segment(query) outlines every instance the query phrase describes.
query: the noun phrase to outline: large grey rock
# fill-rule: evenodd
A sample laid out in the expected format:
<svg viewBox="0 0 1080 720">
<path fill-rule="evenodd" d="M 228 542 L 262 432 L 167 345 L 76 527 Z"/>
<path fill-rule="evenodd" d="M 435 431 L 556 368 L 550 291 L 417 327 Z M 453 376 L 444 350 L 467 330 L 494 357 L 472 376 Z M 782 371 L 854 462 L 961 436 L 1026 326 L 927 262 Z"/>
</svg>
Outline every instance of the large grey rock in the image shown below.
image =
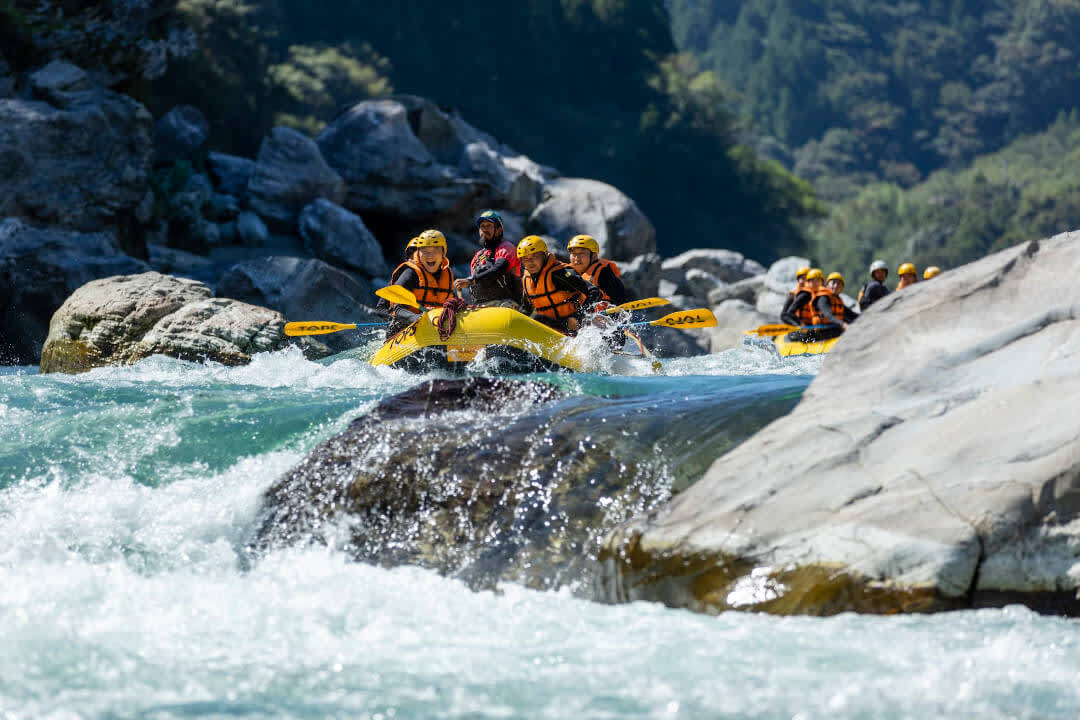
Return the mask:
<svg viewBox="0 0 1080 720">
<path fill-rule="evenodd" d="M 740 300 L 751 305 L 756 305 L 758 295 L 765 289 L 765 276 L 757 275 L 731 284 L 724 283 L 708 293 L 707 304 L 713 306 L 718 305 L 729 299 Z"/>
<path fill-rule="evenodd" d="M 116 225 L 119 217 L 131 217 L 147 193 L 150 166 L 152 118 L 143 106 L 131 98 L 91 85 L 82 71 L 65 63 L 53 63 L 31 76 L 32 99 L 0 99 L 0 217 L 16 216 L 42 224 L 92 233 Z"/>
<path fill-rule="evenodd" d="M 708 339 L 709 351 L 714 353 L 729 349 L 742 347 L 745 330 L 756 328 L 760 325 L 777 322 L 776 318 L 761 313 L 752 305 L 740 299 L 727 299 L 712 308 L 717 320 L 717 325 L 704 331 Z"/>
<path fill-rule="evenodd" d="M 621 273 L 621 278 L 630 296 L 640 298 L 656 296 L 659 291 L 660 274 L 662 259 L 655 253 L 642 254 L 629 261 L 617 263 Z"/>
<path fill-rule="evenodd" d="M 326 162 L 314 141 L 293 129 L 276 126 L 263 141 L 248 186 L 248 192 L 251 208 L 264 218 L 271 229 L 286 232 L 295 232 L 298 216 L 302 209 L 317 198 L 324 198 L 339 204 L 345 196 L 345 185 L 341 178 Z"/>
<path fill-rule="evenodd" d="M 591 235 L 598 241 L 602 257 L 617 260 L 625 260 L 656 251 L 655 229 L 644 214 L 631 199 L 614 187 L 599 181 L 580 178 L 559 178 L 549 181 L 544 187 L 542 201 L 530 215 L 527 228 L 530 232 L 553 237 L 562 248 L 574 235 L 583 233 Z"/>
<path fill-rule="evenodd" d="M 242 211 L 237 215 L 236 226 L 236 237 L 239 244 L 250 247 L 263 247 L 269 239 L 269 231 L 262 219 L 256 213 L 249 211 Z"/>
<path fill-rule="evenodd" d="M 209 123 L 201 111 L 193 106 L 182 105 L 172 109 L 157 121 L 154 130 L 154 154 L 155 162 L 160 165 L 170 164 L 180 160 L 193 161 L 204 152 L 209 136 Z"/>
<path fill-rule="evenodd" d="M 376 301 L 371 287 L 353 275 L 333 267 L 318 259 L 277 256 L 268 256 L 238 263 L 225 273 L 216 286 L 217 294 L 272 308 L 283 314 L 288 321 L 323 320 L 339 322 L 377 322 L 384 319 L 376 314 L 372 306 Z M 375 331 L 365 332 L 347 331 L 319 337 L 334 352 L 358 346 Z"/>
<path fill-rule="evenodd" d="M 413 132 L 406 107 L 395 99 L 365 101 L 352 106 L 324 128 L 316 140 L 329 163 L 341 173 L 348 185 L 347 208 L 357 212 L 375 211 L 401 217 L 419 216 L 432 217 L 454 212 L 463 212 L 479 194 L 479 189 L 473 180 L 461 179 L 453 169 L 437 160 Z"/>
<path fill-rule="evenodd" d="M 807 258 L 795 256 L 789 256 L 776 261 L 770 267 L 764 279 L 765 288 L 772 292 L 786 296 L 789 291 L 795 287 L 795 274 L 801 267 L 811 267 L 810 262 Z"/>
<path fill-rule="evenodd" d="M 1080 415 L 1074 406 L 1080 394 L 1080 300 L 1069 268 L 1080 267 L 1080 232 L 1008 249 L 877 302 L 841 339 L 796 409 L 715 462 L 703 479 L 659 512 L 626 525 L 606 539 L 599 594 L 610 600 L 651 599 L 704 611 L 738 608 L 783 613 L 900 612 L 1025 602 L 1040 609 L 1080 612 Z"/>
<path fill-rule="evenodd" d="M 686 273 L 691 269 L 701 270 L 711 274 L 721 281 L 727 283 L 733 283 L 746 278 L 765 273 L 765 268 L 754 260 L 746 258 L 740 253 L 731 250 L 710 248 L 689 250 L 681 254 L 663 261 L 661 275 L 663 279 L 673 282 L 681 288 L 685 280 Z"/>
<path fill-rule="evenodd" d="M 695 268 L 691 268 L 686 272 L 685 281 L 690 296 L 694 298 L 695 303 L 701 305 L 708 303 L 709 293 L 728 285 L 714 275 L 706 271 Z"/>
<path fill-rule="evenodd" d="M 39 361 L 41 348 L 47 336 L 50 318 L 72 292 L 91 280 L 116 274 L 140 272 L 147 269 L 147 264 L 123 254 L 114 237 L 108 234 L 84 234 L 68 231 L 36 229 L 14 218 L 0 223 L 0 328 L 0 362 L 7 364 L 35 364 Z"/>
<path fill-rule="evenodd" d="M 117 276 L 95 280 L 77 289 L 54 314 L 50 323 L 49 335 L 42 350 L 41 372 L 81 372 L 95 367 L 129 363 L 154 354 L 162 354 L 187 360 L 214 361 L 232 365 L 246 363 L 254 353 L 281 348 L 285 344 L 284 323 L 279 313 L 224 298 L 213 298 L 209 287 L 197 281 L 148 272 L 135 275 Z"/>
<path fill-rule="evenodd" d="M 381 247 L 376 239 L 358 216 L 324 199 L 319 199 L 304 208 L 299 219 L 300 232 L 306 247 L 313 256 L 334 265 L 359 272 L 369 277 L 387 277 L 390 271 L 383 256 Z"/>
<path fill-rule="evenodd" d="M 242 203 L 247 202 L 247 188 L 255 166 L 254 161 L 246 158 L 213 152 L 209 152 L 207 159 L 207 164 L 212 179 L 216 184 L 218 192 L 235 197 Z"/>
</svg>

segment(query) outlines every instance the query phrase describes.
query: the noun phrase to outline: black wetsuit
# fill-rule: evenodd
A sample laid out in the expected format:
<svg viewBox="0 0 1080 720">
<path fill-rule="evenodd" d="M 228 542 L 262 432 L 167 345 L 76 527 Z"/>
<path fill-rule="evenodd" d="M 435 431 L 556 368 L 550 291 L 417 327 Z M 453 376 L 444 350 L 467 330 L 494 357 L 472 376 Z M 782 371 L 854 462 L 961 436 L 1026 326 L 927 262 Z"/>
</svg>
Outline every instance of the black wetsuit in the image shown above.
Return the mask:
<svg viewBox="0 0 1080 720">
<path fill-rule="evenodd" d="M 603 266 L 596 275 L 595 280 L 595 286 L 610 298 L 609 302 L 613 305 L 620 305 L 630 301 L 625 286 L 619 276 L 608 266 Z"/>
<path fill-rule="evenodd" d="M 386 338 L 391 337 L 420 318 L 422 314 L 414 308 L 405 305 L 397 304 L 392 307 L 386 299 L 380 298 L 375 310 L 382 314 L 389 315 L 390 320 L 386 330 Z M 410 267 L 404 267 L 392 284 L 401 286 L 411 291 L 419 287 L 420 279 Z"/>
<path fill-rule="evenodd" d="M 860 292 L 859 301 L 860 309 L 864 311 L 875 302 L 889 294 L 888 288 L 882 283 L 872 279 L 872 280 L 865 284 Z"/>
<path fill-rule="evenodd" d="M 585 295 L 586 299 L 582 307 L 573 316 L 578 320 L 579 326 L 583 322 L 585 311 L 604 299 L 600 289 L 584 280 L 576 271 L 568 267 L 550 274 L 550 280 L 556 289 Z M 564 333 L 570 332 L 567 326 L 568 318 L 556 319 L 533 311 L 532 304 L 524 290 L 521 296 L 523 306 L 531 313 L 530 317 L 535 320 Z"/>
<path fill-rule="evenodd" d="M 785 307 L 781 314 L 781 321 L 789 325 L 800 326 L 804 324 L 800 318 L 798 313 L 801 308 L 811 301 L 812 297 L 812 293 L 808 290 L 804 289 L 795 294 L 791 301 L 785 304 Z"/>
<path fill-rule="evenodd" d="M 844 333 L 844 323 L 852 323 L 859 317 L 856 313 L 845 305 L 842 317 L 838 318 L 833 314 L 831 304 L 827 296 L 818 296 L 814 302 L 814 307 L 817 313 L 826 321 L 811 331 L 815 340 L 829 339 Z"/>
<path fill-rule="evenodd" d="M 496 257 L 495 252 L 506 239 L 500 234 L 486 242 L 473 258 L 470 264 L 471 279 L 475 282 L 469 287 L 475 305 L 504 301 L 518 301 L 523 293 L 521 279 L 511 268 L 506 257 Z"/>
</svg>

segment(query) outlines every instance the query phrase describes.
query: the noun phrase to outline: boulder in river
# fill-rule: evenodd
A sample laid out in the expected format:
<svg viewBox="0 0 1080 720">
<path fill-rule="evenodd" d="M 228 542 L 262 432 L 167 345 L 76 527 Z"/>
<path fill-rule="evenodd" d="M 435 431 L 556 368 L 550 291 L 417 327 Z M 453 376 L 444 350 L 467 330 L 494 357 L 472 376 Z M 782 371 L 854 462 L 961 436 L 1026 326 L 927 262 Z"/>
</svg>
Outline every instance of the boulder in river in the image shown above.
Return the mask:
<svg viewBox="0 0 1080 720">
<path fill-rule="evenodd" d="M 358 216 L 324 199 L 319 198 L 304 208 L 299 219 L 300 233 L 308 250 L 313 256 L 336 266 L 359 272 L 369 277 L 385 278 L 389 276 L 390 270 L 383 256 L 381 247 L 375 237 Z"/>
<path fill-rule="evenodd" d="M 199 109 L 189 105 L 182 105 L 172 109 L 158 120 L 154 128 L 154 158 L 156 164 L 163 165 L 182 160 L 192 162 L 204 152 L 209 135 L 209 123 L 203 114 Z"/>
<path fill-rule="evenodd" d="M 567 242 L 576 234 L 590 234 L 597 240 L 602 257 L 617 260 L 629 260 L 639 255 L 656 252 L 656 234 L 653 225 L 633 201 L 615 187 L 599 181 L 581 178 L 556 178 L 545 184 L 542 201 L 530 215 L 526 229 L 530 232 L 552 237 L 563 251 Z"/>
<path fill-rule="evenodd" d="M 219 362 L 230 365 L 245 364 L 255 353 L 279 349 L 285 346 L 284 323 L 280 313 L 225 298 L 214 298 L 209 287 L 196 281 L 147 272 L 135 275 L 109 277 L 90 282 L 77 289 L 53 315 L 41 356 L 41 372 L 80 372 L 101 366 L 130 363 L 153 354 L 162 354 L 186 360 Z"/>
<path fill-rule="evenodd" d="M 251 208 L 264 218 L 272 229 L 284 232 L 295 232 L 298 217 L 302 209 L 317 198 L 324 198 L 339 204 L 345 196 L 345 186 L 340 176 L 327 164 L 315 142 L 298 131 L 284 127 L 275 127 L 263 141 L 248 185 L 248 194 Z"/>
<path fill-rule="evenodd" d="M 1080 233 L 1019 245 L 884 298 L 869 309 L 836 345 L 796 409 L 715 462 L 703 479 L 664 508 L 624 525 L 605 539 L 598 595 L 609 601 L 648 599 L 707 612 L 735 609 L 781 613 L 829 614 L 848 611 L 885 613 L 993 606 L 1017 601 L 1050 612 L 1080 614 L 1080 416 L 1075 406 L 1080 393 L 1080 300 L 1070 268 L 1080 267 Z"/>
</svg>

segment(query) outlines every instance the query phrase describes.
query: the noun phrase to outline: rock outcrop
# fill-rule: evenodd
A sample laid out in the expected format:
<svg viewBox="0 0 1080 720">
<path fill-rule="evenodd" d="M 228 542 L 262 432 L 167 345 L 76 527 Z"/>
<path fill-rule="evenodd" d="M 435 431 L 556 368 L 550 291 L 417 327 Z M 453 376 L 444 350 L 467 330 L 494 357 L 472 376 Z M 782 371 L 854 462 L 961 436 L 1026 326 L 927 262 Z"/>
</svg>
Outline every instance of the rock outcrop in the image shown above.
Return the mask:
<svg viewBox="0 0 1080 720">
<path fill-rule="evenodd" d="M 345 186 L 340 176 L 327 164 L 314 141 L 292 128 L 276 127 L 263 141 L 248 184 L 248 194 L 252 208 L 262 216 L 271 228 L 285 232 L 295 232 L 298 217 L 302 209 L 317 198 L 323 198 L 339 204 L 345 196 Z"/>
<path fill-rule="evenodd" d="M 390 271 L 377 240 L 359 217 L 327 200 L 320 198 L 303 209 L 299 219 L 299 228 L 307 249 L 314 257 L 340 267 L 359 272 L 369 277 L 388 278 Z"/>
<path fill-rule="evenodd" d="M 101 366 L 131 363 L 153 354 L 162 354 L 193 361 L 213 361 L 234 365 L 248 363 L 252 354 L 285 347 L 284 322 L 279 313 L 233 300 L 213 297 L 209 287 L 195 281 L 148 272 L 135 275 L 109 277 L 90 282 L 76 290 L 53 315 L 42 352 L 41 372 L 80 372 Z"/>
<path fill-rule="evenodd" d="M 1080 302 L 1070 268 L 1080 267 L 1080 232 L 1010 249 L 878 301 L 835 347 L 796 409 L 715 462 L 702 480 L 659 511 L 625 525 L 605 539 L 598 595 L 612 601 L 648 599 L 707 612 L 734 608 L 779 613 L 807 613 L 924 611 L 1023 602 L 1038 609 L 1080 613 L 1080 415 L 1074 406 L 1080 391 Z"/>
<path fill-rule="evenodd" d="M 41 347 L 48 334 L 49 322 L 53 314 L 76 289 L 95 279 L 120 274 L 138 273 L 148 269 L 146 264 L 123 253 L 115 238 L 109 233 L 82 233 L 60 230 L 45 230 L 32 227 L 17 219 L 9 218 L 0 224 L 0 327 L 0 362 L 8 364 L 35 364 L 39 362 Z"/>
<path fill-rule="evenodd" d="M 603 182 L 580 178 L 558 178 L 545 183 L 542 201 L 530 215 L 526 229 L 530 232 L 553 237 L 562 249 L 574 235 L 584 233 L 592 235 L 598 242 L 601 256 L 616 260 L 627 260 L 656 251 L 656 234 L 653 225 L 633 201 L 617 189 Z"/>
<path fill-rule="evenodd" d="M 31 99 L 0 99 L 0 217 L 19 217 L 39 224 L 91 233 L 115 226 L 133 215 L 147 194 L 150 163 L 152 117 L 146 109 L 132 98 L 95 86 L 81 69 L 58 60 L 30 75 Z"/>
</svg>

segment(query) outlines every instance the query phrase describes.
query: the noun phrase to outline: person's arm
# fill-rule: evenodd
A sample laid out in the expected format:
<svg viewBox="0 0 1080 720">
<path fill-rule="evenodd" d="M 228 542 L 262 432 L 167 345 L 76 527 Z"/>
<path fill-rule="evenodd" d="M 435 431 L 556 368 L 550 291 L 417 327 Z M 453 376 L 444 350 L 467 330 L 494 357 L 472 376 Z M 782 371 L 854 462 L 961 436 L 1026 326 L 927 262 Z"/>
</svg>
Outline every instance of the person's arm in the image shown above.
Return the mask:
<svg viewBox="0 0 1080 720">
<path fill-rule="evenodd" d="M 801 321 L 798 315 L 799 311 L 811 300 L 811 294 L 806 291 L 800 291 L 795 297 L 785 312 L 781 316 L 781 321 L 787 324 L 795 326 L 801 326 Z"/>
<path fill-rule="evenodd" d="M 835 316 L 832 312 L 831 305 L 828 297 L 823 295 L 816 298 L 814 302 L 814 307 L 818 314 L 822 316 L 825 325 L 843 325 L 843 320 Z"/>
<path fill-rule="evenodd" d="M 610 298 L 613 305 L 620 305 L 626 303 L 629 299 L 624 285 L 620 278 L 612 271 L 610 267 L 604 267 L 597 277 L 597 286 Z"/>
<path fill-rule="evenodd" d="M 396 304 L 389 304 L 389 313 L 391 317 L 405 324 L 410 324 L 421 317 L 421 313 L 408 305 Z M 420 280 L 414 271 L 411 268 L 405 267 L 392 284 L 401 286 L 407 289 L 411 292 L 418 287 Z"/>
<path fill-rule="evenodd" d="M 796 293 L 791 293 L 789 292 L 785 298 L 784 304 L 780 314 L 781 320 L 788 314 L 796 296 Z"/>
<path fill-rule="evenodd" d="M 589 283 L 570 267 L 551 272 L 551 280 L 555 287 L 565 291 L 584 294 L 586 298 L 583 306 L 590 306 L 603 300 L 603 295 L 599 288 Z"/>
</svg>

